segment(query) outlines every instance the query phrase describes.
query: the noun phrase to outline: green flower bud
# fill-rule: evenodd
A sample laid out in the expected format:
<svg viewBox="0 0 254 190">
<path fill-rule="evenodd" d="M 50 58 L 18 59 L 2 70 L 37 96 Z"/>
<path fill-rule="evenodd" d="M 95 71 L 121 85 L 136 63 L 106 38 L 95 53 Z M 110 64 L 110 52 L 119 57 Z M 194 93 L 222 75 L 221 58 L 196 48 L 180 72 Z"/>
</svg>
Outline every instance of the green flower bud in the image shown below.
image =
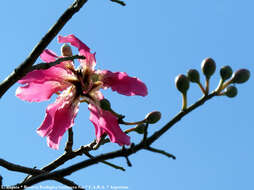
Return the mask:
<svg viewBox="0 0 254 190">
<path fill-rule="evenodd" d="M 226 88 L 225 95 L 228 97 L 232 98 L 236 96 L 238 91 L 236 87 L 234 86 L 230 86 Z"/>
<path fill-rule="evenodd" d="M 102 99 L 100 102 L 100 106 L 103 110 L 107 110 L 110 111 L 111 110 L 111 106 L 110 102 L 106 99 Z"/>
<path fill-rule="evenodd" d="M 61 48 L 61 49 L 62 56 L 67 56 L 68 57 L 73 55 L 72 52 L 71 46 L 70 46 L 67 44 L 63 44 Z"/>
<path fill-rule="evenodd" d="M 134 131 L 140 134 L 144 134 L 145 130 L 145 126 L 146 128 L 145 124 L 141 123 L 143 124 L 140 124 L 136 126 Z"/>
<path fill-rule="evenodd" d="M 181 74 L 179 75 L 175 78 L 175 84 L 178 90 L 183 93 L 185 94 L 189 88 L 189 80 L 185 75 Z"/>
<path fill-rule="evenodd" d="M 201 64 L 201 68 L 203 73 L 206 77 L 207 78 L 209 79 L 214 73 L 216 69 L 216 65 L 214 60 L 211 58 L 207 58 L 203 60 Z"/>
<path fill-rule="evenodd" d="M 222 80 L 224 81 L 230 78 L 231 77 L 233 72 L 231 67 L 227 65 L 227 66 L 222 67 L 220 70 L 220 75 Z"/>
<path fill-rule="evenodd" d="M 233 74 L 232 79 L 232 83 L 240 83 L 238 84 L 246 82 L 249 78 L 250 76 L 250 71 L 246 69 L 241 69 L 237 71 Z"/>
<path fill-rule="evenodd" d="M 187 74 L 188 79 L 192 82 L 197 83 L 201 82 L 200 81 L 200 77 L 199 72 L 195 69 L 190 69 Z"/>
<path fill-rule="evenodd" d="M 147 123 L 152 124 L 156 123 L 157 122 L 161 119 L 161 113 L 158 111 L 154 111 L 149 113 L 148 113 L 145 118 L 147 122 Z"/>
</svg>

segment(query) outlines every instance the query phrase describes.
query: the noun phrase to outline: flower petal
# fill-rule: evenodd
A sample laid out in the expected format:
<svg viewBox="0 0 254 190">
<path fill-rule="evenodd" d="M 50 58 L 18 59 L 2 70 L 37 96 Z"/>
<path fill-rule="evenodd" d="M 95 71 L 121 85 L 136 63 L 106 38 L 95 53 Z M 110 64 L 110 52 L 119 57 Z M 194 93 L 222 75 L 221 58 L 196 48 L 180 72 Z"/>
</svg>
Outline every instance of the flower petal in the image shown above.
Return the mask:
<svg viewBox="0 0 254 190">
<path fill-rule="evenodd" d="M 70 92 L 68 88 L 67 90 L 64 91 L 62 95 L 57 98 L 56 102 L 48 106 L 45 119 L 42 124 L 37 130 L 37 133 L 42 136 L 47 136 L 47 142 L 48 146 L 54 149 L 58 149 L 59 148 L 59 144 L 62 137 L 66 131 L 67 130 L 73 126 L 74 122 L 74 118 L 76 117 L 79 107 L 79 100 L 77 99 L 73 99 L 75 98 L 74 93 L 76 92 Z"/>
<path fill-rule="evenodd" d="M 82 66 L 85 67 L 89 67 L 93 71 L 96 64 L 95 53 L 94 54 L 90 53 L 90 48 L 81 41 L 76 37 L 73 35 L 69 35 L 64 37 L 62 36 L 58 36 L 58 39 L 59 43 L 72 43 L 70 44 L 78 48 L 80 54 L 86 57 L 86 59 L 85 60 L 81 59 L 78 61 L 80 61 Z"/>
<path fill-rule="evenodd" d="M 107 70 L 103 70 L 98 73 L 102 75 L 102 80 L 104 88 L 105 87 L 109 87 L 114 91 L 116 91 L 121 94 L 128 96 L 138 95 L 142 96 L 146 96 L 148 92 L 147 93 L 147 88 L 145 84 L 139 79 L 135 77 L 131 77 L 129 76 L 124 72 L 112 72 Z"/>
<path fill-rule="evenodd" d="M 108 134 L 111 141 L 111 142 L 118 143 L 120 146 L 125 145 L 130 145 L 130 137 L 123 132 L 120 127 L 118 123 L 118 118 L 110 112 L 108 111 L 102 110 L 98 110 L 94 105 L 90 104 L 89 103 L 89 107 L 88 107 L 91 112 L 90 115 L 90 121 L 94 124 L 95 128 L 97 141 L 99 141 L 101 136 L 104 132 Z"/>
<path fill-rule="evenodd" d="M 81 41 L 72 34 L 73 35 L 63 36 L 59 35 L 58 38 L 58 42 L 61 43 L 72 43 L 70 44 L 74 46 L 77 47 L 81 54 L 81 52 L 90 52 L 90 48 L 87 46 Z"/>
<path fill-rule="evenodd" d="M 59 91 L 61 91 L 68 87 L 68 85 L 66 84 L 61 84 L 60 82 L 54 81 L 47 81 L 43 83 L 36 83 L 32 82 L 28 83 L 24 86 L 18 87 L 16 91 L 16 96 L 23 100 L 25 100 L 31 102 L 38 102 L 47 100 L 55 93 Z"/>
<path fill-rule="evenodd" d="M 18 81 L 21 84 L 25 84 L 31 82 L 42 83 L 49 80 L 56 81 L 60 81 L 60 82 L 66 79 L 75 78 L 73 73 L 68 72 L 68 71 L 63 68 L 54 66 L 46 70 L 35 70 L 26 74 L 22 79 Z"/>
<path fill-rule="evenodd" d="M 54 62 L 58 56 L 52 51 L 48 49 L 47 49 L 45 50 L 44 50 L 40 56 L 41 59 L 45 62 L 49 63 L 50 62 Z"/>
</svg>

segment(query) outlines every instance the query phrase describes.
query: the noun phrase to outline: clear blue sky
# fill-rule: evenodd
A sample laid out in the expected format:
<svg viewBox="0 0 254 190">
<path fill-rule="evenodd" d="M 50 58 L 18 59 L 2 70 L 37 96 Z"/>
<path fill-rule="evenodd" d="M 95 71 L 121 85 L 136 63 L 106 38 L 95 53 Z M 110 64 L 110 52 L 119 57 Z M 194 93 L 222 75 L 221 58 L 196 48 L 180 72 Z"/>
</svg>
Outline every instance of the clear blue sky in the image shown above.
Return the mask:
<svg viewBox="0 0 254 190">
<path fill-rule="evenodd" d="M 137 76 L 147 84 L 149 92 L 148 97 L 127 97 L 114 93 L 109 90 L 104 92 L 105 96 L 110 99 L 115 110 L 125 115 L 127 120 L 132 121 L 143 119 L 146 113 L 155 110 L 161 111 L 163 117 L 159 123 L 150 127 L 150 133 L 162 126 L 168 121 L 181 109 L 181 97 L 174 85 L 174 77 L 192 68 L 200 69 L 201 60 L 210 55 L 217 63 L 217 67 L 231 65 L 234 70 L 241 68 L 249 68 L 253 73 L 253 47 L 254 41 L 253 12 L 254 2 L 250 0 L 241 1 L 231 0 L 193 0 L 189 1 L 175 0 L 140 1 L 136 0 L 126 1 L 127 7 L 122 7 L 107 0 L 99 1 L 90 0 L 83 8 L 63 29 L 59 34 L 63 35 L 74 34 L 90 46 L 97 56 L 97 68 L 108 69 L 114 71 L 124 71 L 133 76 Z M 77 173 L 69 177 L 81 185 L 107 185 L 128 186 L 130 190 L 138 190 L 171 189 L 175 190 L 254 189 L 253 177 L 254 163 L 253 137 L 254 133 L 253 120 L 253 77 L 247 83 L 238 86 L 239 93 L 237 97 L 233 99 L 222 97 L 215 98 L 183 119 L 153 145 L 174 154 L 178 158 L 174 160 L 150 152 L 142 151 L 130 157 L 133 167 L 127 167 L 125 160 L 121 158 L 111 161 L 126 167 L 126 172 L 115 170 L 102 164 L 98 164 Z M 4 96 L 0 101 L 1 124 L 0 143 L 0 154 L 3 159 L 23 165 L 40 168 L 62 154 L 66 139 L 65 135 L 57 152 L 46 146 L 46 139 L 42 138 L 35 132 L 42 122 L 47 105 L 54 101 L 54 96 L 50 101 L 41 103 L 32 103 L 24 102 L 15 97 L 16 84 Z M 41 1 L 18 1 L 12 2 L 2 1 L 0 9 L 1 35 L 1 72 L 0 79 L 2 80 L 17 66 L 24 60 L 35 45 L 71 2 L 66 0 L 45 0 Z M 86 103 L 80 107 L 74 128 L 74 147 L 89 143 L 94 137 L 94 128 L 88 119 L 89 115 Z M 25 176 L 0 168 L 0 173 L 3 177 L 4 185 L 12 185 L 22 180 Z M 202 96 L 196 85 L 191 85 L 188 96 L 190 104 Z M 108 144 L 93 155 L 120 148 L 114 144 Z M 55 39 L 48 47 L 56 52 L 60 53 L 60 46 Z M 210 86 L 215 89 L 219 80 L 218 68 Z M 139 135 L 131 135 L 133 142 L 139 142 Z M 68 165 L 87 158 L 82 157 L 66 164 Z M 54 182 L 45 182 L 40 184 L 43 185 L 58 184 Z"/>
</svg>

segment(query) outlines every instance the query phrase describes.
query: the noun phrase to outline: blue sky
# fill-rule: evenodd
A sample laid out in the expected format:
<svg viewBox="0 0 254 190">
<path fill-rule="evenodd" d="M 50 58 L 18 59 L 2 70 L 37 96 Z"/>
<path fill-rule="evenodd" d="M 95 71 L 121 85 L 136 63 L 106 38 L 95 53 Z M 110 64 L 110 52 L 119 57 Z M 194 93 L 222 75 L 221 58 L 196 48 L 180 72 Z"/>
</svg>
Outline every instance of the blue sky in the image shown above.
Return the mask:
<svg viewBox="0 0 254 190">
<path fill-rule="evenodd" d="M 193 68 L 200 70 L 200 63 L 206 57 L 213 57 L 217 64 L 216 74 L 211 78 L 211 88 L 215 88 L 219 80 L 219 68 L 225 65 L 231 65 L 234 70 L 241 68 L 247 68 L 253 71 L 253 48 L 254 40 L 253 13 L 254 1 L 219 0 L 165 1 L 161 0 L 153 1 L 126 1 L 127 6 L 123 7 L 106 0 L 102 1 L 89 1 L 83 8 L 63 29 L 59 34 L 63 35 L 74 34 L 88 45 L 96 54 L 98 69 L 108 69 L 114 71 L 124 71 L 132 76 L 136 76 L 146 83 L 149 93 L 147 97 L 126 97 L 112 92 L 108 90 L 103 93 L 111 102 L 114 109 L 125 115 L 127 120 L 132 121 L 143 119 L 148 112 L 158 109 L 162 114 L 162 120 L 157 124 L 151 125 L 149 129 L 150 134 L 162 126 L 174 116 L 181 109 L 181 97 L 174 85 L 174 78 L 179 74 L 184 73 Z M 254 78 L 251 77 L 247 84 L 237 85 L 239 92 L 237 98 L 216 97 L 184 118 L 156 142 L 153 146 L 167 151 L 174 154 L 177 159 L 172 160 L 158 154 L 142 151 L 130 157 L 133 167 L 127 167 L 124 158 L 110 160 L 127 168 L 126 172 L 115 170 L 102 164 L 98 164 L 69 176 L 80 185 L 105 185 L 128 186 L 129 190 L 148 189 L 200 190 L 229 189 L 253 189 L 254 185 L 252 177 L 254 168 L 253 134 L 254 135 L 252 106 Z M 46 140 L 37 135 L 36 130 L 44 119 L 45 110 L 48 104 L 54 101 L 54 96 L 50 101 L 39 103 L 32 103 L 24 102 L 15 97 L 16 84 L 0 99 L 1 117 L 0 152 L 2 158 L 22 165 L 39 168 L 55 159 L 63 153 L 66 137 L 65 135 L 58 152 L 46 146 Z M 24 60 L 35 45 L 66 8 L 70 5 L 71 1 L 49 0 L 42 1 L 17 1 L 11 3 L 6 1 L 1 2 L 0 12 L 1 32 L 1 51 L 2 65 L 0 79 L 2 80 L 17 66 Z M 86 103 L 80 107 L 74 128 L 74 147 L 78 147 L 89 142 L 94 139 L 94 128 L 88 119 L 89 115 Z M 12 185 L 22 180 L 25 176 L 0 168 L 0 173 L 3 177 L 4 185 Z M 202 96 L 197 86 L 192 84 L 188 94 L 189 103 L 193 103 Z M 118 149 L 118 144 L 108 144 L 92 154 L 97 154 Z M 58 53 L 61 51 L 56 39 L 47 47 Z M 131 134 L 132 142 L 137 142 L 141 137 L 135 134 Z M 82 157 L 67 163 L 67 165 L 86 159 Z M 44 182 L 40 185 L 59 185 L 54 182 Z"/>
</svg>

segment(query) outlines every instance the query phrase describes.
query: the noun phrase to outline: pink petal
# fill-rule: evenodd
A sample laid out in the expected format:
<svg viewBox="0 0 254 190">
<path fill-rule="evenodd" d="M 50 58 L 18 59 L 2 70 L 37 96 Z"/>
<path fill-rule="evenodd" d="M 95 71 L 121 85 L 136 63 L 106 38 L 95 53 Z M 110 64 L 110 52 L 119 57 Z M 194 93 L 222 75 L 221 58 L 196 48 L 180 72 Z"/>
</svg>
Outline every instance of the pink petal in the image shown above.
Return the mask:
<svg viewBox="0 0 254 190">
<path fill-rule="evenodd" d="M 62 137 L 67 130 L 73 126 L 74 122 L 74 118 L 76 117 L 79 107 L 79 100 L 77 99 L 72 99 L 74 98 L 73 94 L 67 94 L 67 96 L 64 95 L 59 97 L 54 104 L 49 105 L 46 111 L 46 115 L 45 119 L 42 124 L 37 130 L 37 133 L 42 136 L 47 136 L 47 142 L 48 146 L 54 149 L 58 149 L 59 147 L 60 141 Z"/>
<path fill-rule="evenodd" d="M 95 128 L 97 141 L 99 141 L 101 136 L 104 132 L 108 134 L 111 141 L 111 142 L 118 143 L 120 146 L 125 145 L 130 145 L 130 137 L 123 132 L 120 128 L 119 124 L 118 123 L 118 118 L 110 112 L 108 111 L 103 110 L 99 111 L 94 105 L 90 104 L 89 104 L 90 116 L 90 120 L 94 125 Z"/>
<path fill-rule="evenodd" d="M 47 49 L 45 50 L 44 50 L 40 56 L 40 57 L 43 61 L 48 63 L 49 62 L 54 62 L 58 56 L 52 51 Z"/>
<path fill-rule="evenodd" d="M 145 84 L 139 79 L 135 77 L 131 77 L 129 76 L 124 72 L 112 72 L 107 70 L 103 70 L 98 73 L 102 74 L 103 78 L 102 80 L 104 87 L 109 87 L 114 91 L 116 91 L 121 94 L 128 96 L 138 95 L 142 96 L 146 96 L 148 92 L 147 93 L 147 88 Z"/>
<path fill-rule="evenodd" d="M 54 66 L 46 70 L 35 70 L 31 72 L 27 73 L 27 75 L 22 78 L 22 79 L 18 81 L 21 84 L 25 84 L 31 82 L 42 83 L 49 80 L 58 81 L 62 81 L 66 78 L 74 77 L 73 76 L 73 74 L 68 72 L 68 71 L 63 68 Z"/>
<path fill-rule="evenodd" d="M 90 53 L 90 48 L 77 38 L 73 35 L 69 35 L 64 37 L 62 36 L 58 36 L 58 39 L 59 43 L 72 43 L 70 44 L 78 48 L 80 54 L 86 57 L 86 59 L 84 60 L 82 59 L 78 61 L 80 61 L 82 66 L 91 68 L 91 70 L 93 70 L 96 64 L 95 56 L 95 52 L 94 54 Z"/>
<path fill-rule="evenodd" d="M 47 81 L 43 83 L 37 83 L 31 82 L 22 87 L 18 87 L 16 91 L 16 96 L 23 100 L 25 100 L 31 102 L 38 102 L 48 100 L 52 95 L 53 94 L 64 89 L 68 87 L 68 85 L 64 85 L 58 82 L 54 81 Z"/>
<path fill-rule="evenodd" d="M 73 35 L 64 36 L 60 36 L 59 34 L 58 38 L 58 42 L 61 43 L 71 43 L 71 45 L 72 45 L 76 47 L 77 47 L 80 52 L 90 52 L 90 48 L 87 46 L 81 41 L 72 34 Z"/>
</svg>

